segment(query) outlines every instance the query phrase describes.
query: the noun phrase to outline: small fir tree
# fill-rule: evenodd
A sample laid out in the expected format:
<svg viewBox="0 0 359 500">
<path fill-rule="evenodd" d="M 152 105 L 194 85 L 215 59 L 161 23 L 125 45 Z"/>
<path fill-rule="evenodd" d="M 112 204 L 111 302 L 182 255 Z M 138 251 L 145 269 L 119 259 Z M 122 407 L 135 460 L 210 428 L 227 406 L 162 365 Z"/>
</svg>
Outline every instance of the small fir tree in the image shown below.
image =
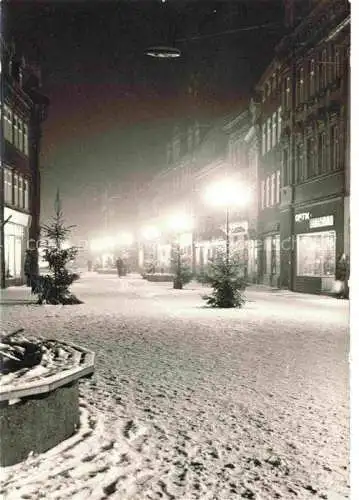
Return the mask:
<svg viewBox="0 0 359 500">
<path fill-rule="evenodd" d="M 182 254 L 181 250 L 180 245 L 176 245 L 172 252 L 171 265 L 172 271 L 174 275 L 173 288 L 176 289 L 181 289 L 192 280 L 193 276 L 190 266 L 187 264 L 186 260 Z"/>
<path fill-rule="evenodd" d="M 69 287 L 78 277 L 78 274 L 69 272 L 66 266 L 75 259 L 78 251 L 76 247 L 64 248 L 64 244 L 74 226 L 65 226 L 60 200 L 59 191 L 57 191 L 55 206 L 55 215 L 50 223 L 42 227 L 42 231 L 47 244 L 44 250 L 44 259 L 48 264 L 49 270 L 49 274 L 43 276 L 39 276 L 33 289 L 34 293 L 38 295 L 38 303 L 56 304 L 78 304 L 83 303 L 77 297 L 70 292 Z"/>
<path fill-rule="evenodd" d="M 209 264 L 207 269 L 197 279 L 204 284 L 208 284 L 212 287 L 213 291 L 211 295 L 207 295 L 203 297 L 211 307 L 226 308 L 242 307 L 245 302 L 243 292 L 246 287 L 246 282 L 242 271 L 242 267 L 240 263 L 232 258 L 228 259 L 220 254 L 214 261 Z"/>
</svg>

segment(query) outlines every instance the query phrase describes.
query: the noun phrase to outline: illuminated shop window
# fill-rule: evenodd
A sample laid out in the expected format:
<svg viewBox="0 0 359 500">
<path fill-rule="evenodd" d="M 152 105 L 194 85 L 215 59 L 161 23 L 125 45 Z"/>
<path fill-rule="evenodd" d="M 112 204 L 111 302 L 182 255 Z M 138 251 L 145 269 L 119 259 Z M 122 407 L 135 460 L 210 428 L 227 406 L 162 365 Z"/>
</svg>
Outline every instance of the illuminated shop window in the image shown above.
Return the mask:
<svg viewBox="0 0 359 500">
<path fill-rule="evenodd" d="M 331 277 L 335 275 L 335 255 L 336 235 L 335 231 L 325 231 L 327 232 L 310 233 L 297 235 L 297 275 L 300 276 L 327 277 Z"/>
</svg>

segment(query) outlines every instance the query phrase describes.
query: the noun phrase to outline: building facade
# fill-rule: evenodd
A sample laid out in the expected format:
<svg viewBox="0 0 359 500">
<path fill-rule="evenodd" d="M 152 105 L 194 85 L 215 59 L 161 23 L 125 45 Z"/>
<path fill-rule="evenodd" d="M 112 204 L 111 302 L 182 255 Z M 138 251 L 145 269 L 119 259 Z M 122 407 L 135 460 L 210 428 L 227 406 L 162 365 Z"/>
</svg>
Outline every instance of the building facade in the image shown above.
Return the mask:
<svg viewBox="0 0 359 500">
<path fill-rule="evenodd" d="M 3 186 L 1 190 L 1 207 L 3 219 L 3 241 L 2 264 L 5 268 L 5 285 L 24 283 L 24 263 L 26 249 L 30 249 L 34 256 L 31 260 L 32 272 L 37 274 L 38 268 L 38 248 L 40 237 L 40 176 L 39 161 L 41 130 L 41 124 L 46 115 L 48 104 L 47 98 L 42 95 L 40 87 L 41 81 L 40 75 L 37 69 L 26 64 L 24 59 L 17 57 L 14 47 L 9 47 L 1 40 L 2 57 L 1 66 L 2 93 L 1 106 L 1 178 Z"/>
<path fill-rule="evenodd" d="M 258 85 L 262 103 L 262 111 L 258 123 L 261 129 L 259 232 L 261 250 L 260 255 L 261 268 L 259 278 L 261 282 L 293 290 L 313 293 L 330 292 L 335 278 L 336 263 L 343 253 L 349 254 L 349 204 L 350 192 L 349 169 L 349 86 L 350 7 L 347 1 L 324 0 L 311 3 L 311 10 L 293 26 L 290 34 L 284 38 L 276 48 L 275 57 L 262 77 Z"/>
<path fill-rule="evenodd" d="M 153 242 L 142 242 L 140 253 L 140 266 L 150 259 L 156 260 L 158 270 L 168 270 L 170 265 L 171 249 L 175 237 L 179 237 L 183 254 L 188 258 L 194 272 L 202 270 L 225 246 L 226 232 L 226 210 L 215 206 L 204 199 L 204 194 L 209 185 L 227 177 L 240 183 L 250 189 L 252 195 L 250 205 L 243 208 L 230 207 L 230 243 L 231 253 L 237 256 L 244 265 L 244 271 L 251 281 L 256 281 L 257 265 L 255 238 L 257 228 L 256 211 L 257 204 L 256 197 L 257 170 L 258 165 L 257 144 L 253 130 L 255 126 L 251 111 L 247 110 L 218 120 L 210 126 L 190 125 L 181 140 L 179 129 L 175 128 L 174 139 L 168 147 L 168 164 L 166 169 L 156 176 L 147 187 L 141 198 L 145 201 L 140 219 L 150 225 L 162 228 L 162 237 Z M 173 214 L 182 214 L 192 221 L 192 227 L 178 235 L 166 225 L 166 219 Z M 186 147 L 182 147 L 183 137 L 187 137 Z"/>
</svg>

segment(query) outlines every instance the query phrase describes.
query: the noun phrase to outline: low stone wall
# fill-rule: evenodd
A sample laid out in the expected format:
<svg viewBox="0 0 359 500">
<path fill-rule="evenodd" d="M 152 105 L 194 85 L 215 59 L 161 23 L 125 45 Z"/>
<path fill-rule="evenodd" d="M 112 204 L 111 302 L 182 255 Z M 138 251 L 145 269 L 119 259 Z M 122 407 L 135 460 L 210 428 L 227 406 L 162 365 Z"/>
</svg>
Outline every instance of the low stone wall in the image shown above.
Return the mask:
<svg viewBox="0 0 359 500">
<path fill-rule="evenodd" d="M 25 398 L 14 404 L 1 403 L 0 414 L 0 466 L 9 466 L 25 460 L 31 451 L 37 454 L 48 450 L 74 434 L 79 424 L 79 399 L 78 380 L 66 386 L 62 386 L 51 392 Z"/>
<path fill-rule="evenodd" d="M 4 381 L 0 386 L 0 466 L 10 466 L 25 460 L 31 451 L 36 454 L 42 453 L 57 445 L 74 434 L 79 425 L 80 414 L 79 409 L 79 379 L 92 376 L 94 369 L 95 356 L 93 352 L 75 345 L 67 343 L 68 348 L 72 351 L 74 363 L 57 371 L 50 371 L 33 380 L 20 379 L 14 383 Z"/>
<path fill-rule="evenodd" d="M 143 277 L 145 279 L 152 282 L 173 282 L 174 278 L 175 277 L 171 274 L 163 274 L 157 273 L 159 274 L 153 273 L 155 274 L 148 273 L 150 274 L 144 274 Z"/>
<path fill-rule="evenodd" d="M 95 271 L 99 274 L 106 274 L 117 275 L 118 273 L 116 269 L 98 269 Z"/>
</svg>

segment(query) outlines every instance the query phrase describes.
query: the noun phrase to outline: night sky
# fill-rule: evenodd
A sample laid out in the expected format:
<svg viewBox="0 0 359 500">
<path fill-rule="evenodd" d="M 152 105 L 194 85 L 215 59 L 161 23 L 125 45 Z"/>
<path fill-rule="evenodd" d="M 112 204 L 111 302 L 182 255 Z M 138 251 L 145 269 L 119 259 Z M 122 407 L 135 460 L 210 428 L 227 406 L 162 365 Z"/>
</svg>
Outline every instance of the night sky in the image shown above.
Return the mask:
<svg viewBox="0 0 359 500">
<path fill-rule="evenodd" d="M 42 218 L 51 216 L 56 188 L 60 188 L 67 220 L 78 225 L 79 233 L 84 236 L 88 230 L 100 223 L 98 211 L 101 194 L 108 185 L 110 194 L 117 195 L 127 191 L 130 182 L 141 183 L 164 166 L 166 141 L 173 125 L 186 119 L 199 117 L 207 120 L 243 107 L 257 79 L 271 58 L 274 46 L 283 33 L 283 2 L 279 0 L 258 0 L 213 2 L 204 0 L 179 1 L 169 0 L 164 3 L 159 0 L 133 1 L 52 1 L 44 2 L 11 0 L 3 20 L 3 27 L 8 39 L 14 39 L 18 48 L 29 61 L 37 61 L 42 67 L 43 90 L 50 99 L 49 116 L 43 127 L 42 172 Z M 182 52 L 182 57 L 175 60 L 158 60 L 144 55 L 145 48 L 174 40 Z M 195 82 L 198 93 L 196 108 L 189 98 L 187 90 Z M 271 23 L 267 29 L 235 30 Z"/>
</svg>

